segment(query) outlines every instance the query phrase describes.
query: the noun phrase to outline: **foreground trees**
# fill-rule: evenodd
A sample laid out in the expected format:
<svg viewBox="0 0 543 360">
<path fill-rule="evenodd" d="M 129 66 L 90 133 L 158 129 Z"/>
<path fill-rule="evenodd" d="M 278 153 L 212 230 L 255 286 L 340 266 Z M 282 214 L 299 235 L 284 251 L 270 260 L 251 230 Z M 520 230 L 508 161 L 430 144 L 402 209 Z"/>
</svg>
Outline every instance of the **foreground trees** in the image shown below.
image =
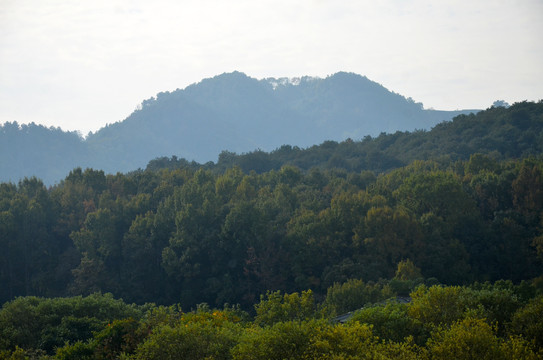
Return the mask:
<svg viewBox="0 0 543 360">
<path fill-rule="evenodd" d="M 537 359 L 542 357 L 543 296 L 534 286 L 526 283 L 516 286 L 509 281 L 461 287 L 432 286 L 418 285 L 408 303 L 398 302 L 394 295 L 386 301 L 365 304 L 342 324 L 330 316 L 330 305 L 338 301 L 337 290 L 330 289 L 329 294 L 336 292 L 335 297 L 316 302 L 311 291 L 287 294 L 271 291 L 255 305 L 256 312 L 254 317 L 236 307 L 213 309 L 203 303 L 195 310 L 186 313 L 176 306 L 167 307 L 152 305 L 141 306 L 129 305 L 108 295 L 95 294 L 88 297 L 46 299 L 29 297 L 6 303 L 0 311 L 0 359 L 48 358 L 63 359 L 260 359 L 310 358 L 315 359 L 372 359 L 377 358 L 406 359 Z M 355 284 L 361 293 L 366 291 L 360 282 L 333 285 L 352 289 Z M 390 286 L 390 282 L 383 282 L 382 287 Z"/>
</svg>

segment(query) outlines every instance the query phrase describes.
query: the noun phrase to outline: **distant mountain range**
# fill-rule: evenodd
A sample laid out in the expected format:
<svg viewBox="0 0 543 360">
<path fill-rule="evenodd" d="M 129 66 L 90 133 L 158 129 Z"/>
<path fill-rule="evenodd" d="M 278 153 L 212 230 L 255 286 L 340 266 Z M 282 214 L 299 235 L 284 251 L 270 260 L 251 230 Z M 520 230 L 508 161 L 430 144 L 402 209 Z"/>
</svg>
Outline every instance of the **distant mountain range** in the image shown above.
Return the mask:
<svg viewBox="0 0 543 360">
<path fill-rule="evenodd" d="M 140 107 L 124 120 L 107 126 L 83 139 L 73 132 L 31 124 L 6 123 L 0 127 L 0 181 L 17 181 L 26 176 L 37 176 L 49 185 L 57 182 L 75 167 L 102 169 L 108 173 L 125 172 L 141 168 L 154 158 L 173 155 L 202 163 L 217 160 L 220 153 L 225 150 L 236 153 L 246 153 L 257 149 L 271 151 L 285 144 L 301 147 L 307 147 L 329 140 L 342 141 L 348 138 L 359 140 L 368 135 L 375 136 L 383 132 L 407 131 L 429 129 L 441 122 L 450 120 L 457 115 L 471 113 L 479 110 L 444 111 L 426 110 L 421 104 L 390 91 L 377 83 L 357 74 L 340 72 L 323 79 L 311 77 L 268 79 L 257 80 L 239 72 L 220 75 L 172 92 L 163 92 L 152 98 L 143 101 Z"/>
</svg>

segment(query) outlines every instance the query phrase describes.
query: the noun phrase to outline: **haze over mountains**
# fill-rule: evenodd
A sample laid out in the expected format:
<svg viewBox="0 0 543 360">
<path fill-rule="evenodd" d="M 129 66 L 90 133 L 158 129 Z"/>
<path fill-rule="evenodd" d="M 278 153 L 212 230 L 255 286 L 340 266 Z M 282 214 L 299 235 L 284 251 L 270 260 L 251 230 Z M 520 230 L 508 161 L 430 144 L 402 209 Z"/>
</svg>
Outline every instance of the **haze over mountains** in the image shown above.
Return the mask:
<svg viewBox="0 0 543 360">
<path fill-rule="evenodd" d="M 348 138 L 358 140 L 368 135 L 375 136 L 382 132 L 409 131 L 417 129 L 429 129 L 440 122 L 447 121 L 458 115 L 473 112 L 478 110 L 447 111 L 425 110 L 421 104 L 390 91 L 365 77 L 351 73 L 340 72 L 324 79 L 307 77 L 293 79 L 279 78 L 257 80 L 239 72 L 220 75 L 172 92 L 159 93 L 156 97 L 143 101 L 140 107 L 124 120 L 107 126 L 83 139 L 76 133 L 31 124 L 20 126 L 15 123 L 7 123 L 0 127 L 0 150 L 4 155 L 0 160 L 0 181 L 17 181 L 23 177 L 36 175 L 48 184 L 58 182 L 74 167 L 90 167 L 111 173 L 131 171 L 143 167 L 154 158 L 173 155 L 202 163 L 216 160 L 223 150 L 240 153 L 261 149 L 271 151 L 285 144 L 301 147 L 307 147 L 328 140 L 342 141 Z"/>
</svg>

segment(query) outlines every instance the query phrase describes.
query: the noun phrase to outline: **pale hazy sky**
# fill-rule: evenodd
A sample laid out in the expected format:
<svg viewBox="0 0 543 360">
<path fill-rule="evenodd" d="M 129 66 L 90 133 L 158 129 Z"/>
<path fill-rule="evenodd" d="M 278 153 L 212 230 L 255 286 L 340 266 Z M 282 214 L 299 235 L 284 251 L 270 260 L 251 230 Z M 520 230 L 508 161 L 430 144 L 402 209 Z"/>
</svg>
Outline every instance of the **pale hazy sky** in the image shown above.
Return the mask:
<svg viewBox="0 0 543 360">
<path fill-rule="evenodd" d="M 326 76 L 339 71 L 349 71 L 364 75 L 391 90 L 436 109 L 488 108 L 496 99 L 512 102 L 543 99 L 543 0 L 297 0 L 149 0 L 145 1 L 99 0 L 0 0 L 0 124 L 7 121 L 32 122 L 86 133 L 127 117 L 141 101 L 164 91 L 171 91 L 222 73 L 237 70 L 259 79 L 266 77 Z"/>
</svg>

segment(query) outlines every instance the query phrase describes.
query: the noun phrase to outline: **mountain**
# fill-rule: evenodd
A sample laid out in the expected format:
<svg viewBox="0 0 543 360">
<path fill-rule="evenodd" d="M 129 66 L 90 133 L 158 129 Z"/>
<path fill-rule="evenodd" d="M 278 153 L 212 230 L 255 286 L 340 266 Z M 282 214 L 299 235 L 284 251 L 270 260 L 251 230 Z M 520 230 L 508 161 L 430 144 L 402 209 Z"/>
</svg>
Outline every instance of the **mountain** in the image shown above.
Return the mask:
<svg viewBox="0 0 543 360">
<path fill-rule="evenodd" d="M 183 90 L 161 93 L 157 97 L 143 101 L 141 108 L 122 121 L 106 127 L 88 137 L 87 142 L 94 153 L 104 153 L 93 166 L 103 165 L 102 159 L 109 152 L 107 170 L 119 169 L 125 171 L 144 166 L 149 159 L 166 155 L 176 155 L 200 162 L 215 161 L 222 150 L 241 153 L 259 149 L 270 151 L 284 144 L 306 147 L 328 140 L 338 141 L 400 130 L 428 129 L 465 111 L 443 112 L 423 109 L 421 105 L 392 92 L 362 76 L 350 73 L 338 73 L 324 79 L 305 77 L 297 79 L 270 79 L 257 80 L 239 72 L 234 72 L 206 79 Z M 111 154 L 110 149 L 117 149 Z"/>
<path fill-rule="evenodd" d="M 375 136 L 381 133 L 430 128 L 457 115 L 473 111 L 446 111 L 424 110 L 421 104 L 390 91 L 363 76 L 351 73 L 340 72 L 323 79 L 314 77 L 267 79 L 257 80 L 239 72 L 221 74 L 173 92 L 163 92 L 152 98 L 143 101 L 140 107 L 124 120 L 104 127 L 84 140 L 74 138 L 75 132 L 62 137 L 57 130 L 33 125 L 19 128 L 18 133 L 9 140 L 4 129 L 9 127 L 12 134 L 17 124 L 5 124 L 0 130 L 0 143 L 4 154 L 10 154 L 0 162 L 0 181 L 16 181 L 25 176 L 37 175 L 47 183 L 58 181 L 60 175 L 78 166 L 102 169 L 107 172 L 125 172 L 144 167 L 153 158 L 174 155 L 199 162 L 216 161 L 222 151 L 245 153 L 258 149 L 271 151 L 285 144 L 301 147 L 307 147 L 328 140 L 341 141 L 348 138 L 359 139 L 367 135 Z M 41 136 L 29 142 L 28 129 Z"/>
<path fill-rule="evenodd" d="M 471 160 L 473 155 L 485 157 L 493 161 L 535 157 L 541 157 L 543 153 L 543 99 L 538 102 L 518 102 L 509 107 L 503 106 L 493 106 L 476 114 L 459 115 L 451 121 L 438 124 L 429 131 L 396 132 L 389 134 L 383 133 L 374 138 L 367 136 L 358 142 L 348 139 L 341 142 L 327 141 L 304 149 L 285 145 L 270 152 L 257 151 L 241 154 L 222 152 L 217 163 L 206 167 L 221 172 L 236 166 L 246 173 L 253 171 L 259 173 L 280 169 L 286 165 L 291 165 L 303 170 L 318 169 L 339 169 L 357 173 L 368 171 L 378 174 L 410 164 L 417 160 L 432 160 L 442 163 Z M 155 171 L 162 168 L 198 168 L 184 159 L 170 158 L 156 158 L 148 164 L 147 169 Z"/>
<path fill-rule="evenodd" d="M 0 182 L 16 182 L 25 177 L 36 176 L 42 179 L 46 184 L 51 184 L 65 177 L 67 173 L 76 166 L 88 164 L 88 150 L 86 144 L 77 132 L 66 132 L 58 128 L 48 128 L 34 123 L 21 125 L 16 122 L 7 122 L 0 126 L 0 175 Z"/>
</svg>

